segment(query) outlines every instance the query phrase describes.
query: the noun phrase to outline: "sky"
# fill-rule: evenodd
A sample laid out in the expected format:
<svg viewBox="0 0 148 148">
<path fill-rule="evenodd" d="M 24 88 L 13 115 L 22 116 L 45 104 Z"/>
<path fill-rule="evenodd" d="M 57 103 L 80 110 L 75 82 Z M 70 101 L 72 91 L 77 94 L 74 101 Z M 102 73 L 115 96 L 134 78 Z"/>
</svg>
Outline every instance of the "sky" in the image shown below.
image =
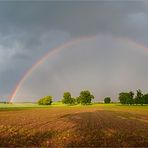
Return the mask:
<svg viewBox="0 0 148 148">
<path fill-rule="evenodd" d="M 36 68 L 24 83 L 19 90 L 15 100 L 18 101 L 32 101 L 44 95 L 53 95 L 57 100 L 61 97 L 63 91 L 71 91 L 74 96 L 78 95 L 78 91 L 85 89 L 90 89 L 95 94 L 96 98 L 100 99 L 106 96 L 110 96 L 114 99 L 116 99 L 119 92 L 123 90 L 124 91 L 134 90 L 139 88 L 148 92 L 147 79 L 148 71 L 147 67 L 148 59 L 146 48 L 148 48 L 148 1 L 88 1 L 12 1 L 1 1 L 0 4 L 0 99 L 4 98 L 8 99 L 12 94 L 16 86 L 28 69 L 47 53 L 51 51 L 55 48 L 69 41 L 86 36 L 96 36 L 96 40 L 83 40 L 68 48 L 60 52 L 57 56 L 48 59 L 41 65 Z M 138 44 L 142 45 L 141 48 Z"/>
</svg>

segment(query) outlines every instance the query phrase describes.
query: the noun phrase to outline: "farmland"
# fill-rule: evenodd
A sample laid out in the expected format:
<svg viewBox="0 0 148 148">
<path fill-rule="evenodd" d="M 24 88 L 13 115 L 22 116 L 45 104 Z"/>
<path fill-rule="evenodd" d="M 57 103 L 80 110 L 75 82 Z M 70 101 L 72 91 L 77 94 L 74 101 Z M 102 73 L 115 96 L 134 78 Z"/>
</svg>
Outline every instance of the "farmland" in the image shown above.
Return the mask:
<svg viewBox="0 0 148 148">
<path fill-rule="evenodd" d="M 45 147 L 49 146 L 56 147 L 72 147 L 77 146 L 81 147 L 86 146 L 129 146 L 133 147 L 138 146 L 148 146 L 148 106 L 125 106 L 118 104 L 98 104 L 82 106 L 80 105 L 73 106 L 63 105 L 59 103 L 48 106 L 39 106 L 36 104 L 0 104 L 0 147 L 6 147 L 37 146 L 41 146 Z"/>
</svg>

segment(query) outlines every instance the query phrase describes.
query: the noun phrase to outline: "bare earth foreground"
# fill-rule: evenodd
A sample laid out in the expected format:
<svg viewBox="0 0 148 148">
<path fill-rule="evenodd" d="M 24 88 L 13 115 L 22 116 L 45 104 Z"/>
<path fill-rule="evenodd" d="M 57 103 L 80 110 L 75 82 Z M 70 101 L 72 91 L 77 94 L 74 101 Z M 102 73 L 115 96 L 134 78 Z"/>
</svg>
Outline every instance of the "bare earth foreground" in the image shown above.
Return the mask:
<svg viewBox="0 0 148 148">
<path fill-rule="evenodd" d="M 4 109 L 0 108 L 0 147 L 8 147 L 35 146 L 39 147 L 41 146 L 45 147 L 49 146 L 54 147 L 81 147 L 85 146 L 89 147 L 108 146 L 114 147 L 115 146 L 119 146 L 148 147 L 148 106 L 135 106 L 109 105 L 97 104 L 99 105 L 81 106 L 56 106 L 37 108 L 38 107 L 26 108 L 12 108 Z"/>
</svg>

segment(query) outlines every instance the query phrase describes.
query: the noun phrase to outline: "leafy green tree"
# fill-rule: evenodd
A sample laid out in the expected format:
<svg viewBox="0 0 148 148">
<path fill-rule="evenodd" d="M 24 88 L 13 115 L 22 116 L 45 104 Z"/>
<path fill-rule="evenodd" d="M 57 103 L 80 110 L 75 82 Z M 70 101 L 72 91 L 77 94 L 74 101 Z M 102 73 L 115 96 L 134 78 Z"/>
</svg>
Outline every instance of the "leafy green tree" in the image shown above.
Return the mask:
<svg viewBox="0 0 148 148">
<path fill-rule="evenodd" d="M 52 103 L 52 97 L 50 96 L 46 96 L 38 100 L 38 104 L 41 105 L 51 105 Z"/>
<path fill-rule="evenodd" d="M 62 103 L 65 104 L 75 104 L 75 99 L 71 97 L 71 93 L 69 92 L 65 92 L 63 96 Z"/>
<path fill-rule="evenodd" d="M 131 104 L 130 105 L 134 104 L 134 92 L 130 91 L 129 93 L 129 97 L 127 101 L 127 104 Z"/>
<path fill-rule="evenodd" d="M 104 103 L 110 103 L 111 102 L 111 98 L 110 97 L 106 97 L 105 99 L 104 97 Z"/>
<path fill-rule="evenodd" d="M 130 105 L 134 104 L 134 94 L 131 90 L 130 92 L 121 92 L 119 95 L 119 99 L 121 104 L 130 104 Z"/>
<path fill-rule="evenodd" d="M 148 94 L 144 94 L 142 98 L 143 104 L 148 104 Z"/>
<path fill-rule="evenodd" d="M 78 97 L 76 97 L 76 103 L 78 104 L 82 103 L 80 101 L 80 98 Z"/>
<path fill-rule="evenodd" d="M 119 95 L 119 100 L 121 104 L 127 104 L 127 101 L 129 97 L 129 93 L 125 92 L 121 92 Z"/>
<path fill-rule="evenodd" d="M 135 104 L 139 104 L 143 105 L 143 95 L 141 90 L 139 89 L 136 91 Z"/>
<path fill-rule="evenodd" d="M 86 104 L 90 104 L 92 100 L 93 98 L 94 100 L 94 96 L 89 92 L 91 91 L 85 90 L 80 92 L 80 96 L 77 98 L 81 104 L 86 105 Z"/>
</svg>

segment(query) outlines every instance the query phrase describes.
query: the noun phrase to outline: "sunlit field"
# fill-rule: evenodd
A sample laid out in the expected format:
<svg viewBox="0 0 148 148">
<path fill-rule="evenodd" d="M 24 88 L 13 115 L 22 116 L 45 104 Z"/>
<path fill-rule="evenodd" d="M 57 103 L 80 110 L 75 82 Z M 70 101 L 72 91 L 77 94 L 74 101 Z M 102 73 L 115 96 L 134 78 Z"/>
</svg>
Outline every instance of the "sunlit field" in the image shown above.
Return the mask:
<svg viewBox="0 0 148 148">
<path fill-rule="evenodd" d="M 11 147 L 30 146 L 37 146 L 68 147 L 77 146 L 81 147 L 86 146 L 125 146 L 148 146 L 148 106 L 132 106 L 128 105 L 112 104 L 98 104 L 86 105 L 82 106 L 80 105 L 72 106 L 64 105 L 60 103 L 55 103 L 50 106 L 40 106 L 36 104 L 28 103 L 24 103 L 20 104 L 0 104 L 0 146 L 2 147 L 13 146 Z"/>
</svg>

